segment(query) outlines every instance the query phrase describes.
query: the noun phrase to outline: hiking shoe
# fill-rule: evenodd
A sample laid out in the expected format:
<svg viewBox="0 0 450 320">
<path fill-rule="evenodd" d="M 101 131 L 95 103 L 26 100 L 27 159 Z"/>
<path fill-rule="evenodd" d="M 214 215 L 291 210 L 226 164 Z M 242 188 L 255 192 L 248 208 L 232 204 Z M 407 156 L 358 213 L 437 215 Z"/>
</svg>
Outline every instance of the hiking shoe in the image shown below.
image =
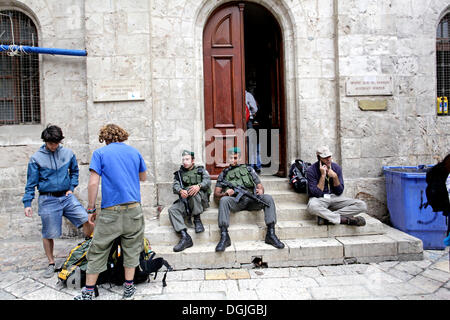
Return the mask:
<svg viewBox="0 0 450 320">
<path fill-rule="evenodd" d="M 366 222 L 364 218 L 359 216 L 355 216 L 357 217 L 353 217 L 349 220 L 351 220 L 350 224 L 352 225 L 359 226 L 365 226 L 366 224 Z"/>
<path fill-rule="evenodd" d="M 130 285 L 124 284 L 123 287 L 124 287 L 124 291 L 122 299 L 125 300 L 130 300 L 134 299 L 134 295 L 136 291 L 136 288 L 134 284 Z"/>
<path fill-rule="evenodd" d="M 55 265 L 53 264 L 49 264 L 45 271 L 44 270 L 43 277 L 46 278 L 51 278 L 55 272 Z"/>
<path fill-rule="evenodd" d="M 341 215 L 341 224 L 344 224 L 356 226 L 362 226 L 366 225 L 366 222 L 364 218 L 359 216 L 353 217 L 342 217 Z"/>
<path fill-rule="evenodd" d="M 74 300 L 93 300 L 95 296 L 95 295 L 94 291 L 87 291 L 84 286 L 84 288 L 82 290 L 81 295 L 76 296 L 75 295 Z"/>
</svg>

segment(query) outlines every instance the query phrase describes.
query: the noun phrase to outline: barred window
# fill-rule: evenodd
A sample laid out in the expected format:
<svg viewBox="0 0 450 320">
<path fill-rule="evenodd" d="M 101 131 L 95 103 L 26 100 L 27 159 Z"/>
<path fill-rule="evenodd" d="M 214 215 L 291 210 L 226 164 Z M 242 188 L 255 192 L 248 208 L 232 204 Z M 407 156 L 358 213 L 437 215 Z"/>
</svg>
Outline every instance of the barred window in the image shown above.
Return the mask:
<svg viewBox="0 0 450 320">
<path fill-rule="evenodd" d="M 437 93 L 438 97 L 445 97 L 450 98 L 450 39 L 449 35 L 450 13 L 448 13 L 440 22 L 437 29 L 436 49 L 437 57 Z"/>
<path fill-rule="evenodd" d="M 23 52 L 1 51 L 0 54 L 0 125 L 11 124 L 35 124 L 40 123 L 41 118 L 40 111 L 39 66 L 39 59 L 38 54 L 28 54 Z M 22 12 L 10 10 L 0 11 L 0 44 L 7 45 L 17 45 L 38 46 L 38 41 L 37 30 L 32 20 Z"/>
</svg>

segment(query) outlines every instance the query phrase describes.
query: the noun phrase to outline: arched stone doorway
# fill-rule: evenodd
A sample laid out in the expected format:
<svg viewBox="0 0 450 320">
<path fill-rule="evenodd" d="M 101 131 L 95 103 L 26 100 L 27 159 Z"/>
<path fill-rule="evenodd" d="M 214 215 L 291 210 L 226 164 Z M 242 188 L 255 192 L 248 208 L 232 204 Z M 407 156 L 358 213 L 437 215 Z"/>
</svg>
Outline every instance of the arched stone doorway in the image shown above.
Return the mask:
<svg viewBox="0 0 450 320">
<path fill-rule="evenodd" d="M 283 46 L 280 26 L 274 16 L 264 7 L 258 4 L 249 2 L 229 2 L 215 9 L 209 17 L 205 25 L 203 35 L 204 99 L 206 167 L 214 179 L 226 165 L 226 150 L 232 146 L 239 146 L 243 151 L 243 161 L 248 163 L 247 142 L 245 135 L 247 128 L 245 117 L 245 89 L 253 93 L 259 105 L 255 128 L 258 133 L 260 149 L 260 157 L 265 173 L 286 176 L 286 113 L 284 91 Z"/>
</svg>

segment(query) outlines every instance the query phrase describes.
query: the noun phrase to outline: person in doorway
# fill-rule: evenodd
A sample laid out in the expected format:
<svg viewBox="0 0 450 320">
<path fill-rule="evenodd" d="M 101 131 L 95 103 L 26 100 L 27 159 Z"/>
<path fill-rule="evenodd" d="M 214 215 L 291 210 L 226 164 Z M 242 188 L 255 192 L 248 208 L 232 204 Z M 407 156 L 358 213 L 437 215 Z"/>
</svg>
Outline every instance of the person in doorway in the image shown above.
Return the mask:
<svg viewBox="0 0 450 320">
<path fill-rule="evenodd" d="M 358 199 L 354 199 L 342 196 L 344 189 L 344 183 L 341 166 L 332 161 L 332 154 L 327 145 L 318 148 L 316 153 L 318 161 L 311 165 L 307 170 L 306 175 L 308 183 L 308 191 L 310 198 L 307 205 L 307 210 L 309 213 L 318 216 L 318 225 L 331 224 L 344 224 L 358 226 L 364 226 L 366 223 L 364 218 L 356 215 L 367 212 L 367 206 L 365 202 Z"/>
<path fill-rule="evenodd" d="M 249 164 L 254 168 L 257 173 L 261 173 L 261 162 L 260 155 L 259 146 L 256 128 L 258 124 L 257 125 L 256 118 L 256 114 L 258 111 L 258 105 L 253 95 L 249 91 L 245 90 L 245 95 L 246 107 L 248 108 L 249 116 L 247 123 L 247 129 L 250 129 L 248 136 L 248 142 Z"/>
<path fill-rule="evenodd" d="M 75 297 L 75 300 L 92 300 L 94 296 L 94 290 L 99 274 L 107 269 L 107 260 L 112 244 L 116 238 L 121 237 L 121 246 L 124 260 L 125 278 L 123 299 L 132 299 L 136 290 L 133 282 L 135 269 L 139 264 L 139 255 L 143 248 L 145 227 L 143 212 L 141 205 L 140 182 L 146 180 L 146 165 L 142 156 L 137 149 L 124 143 L 128 138 L 128 133 L 120 127 L 114 124 L 109 124 L 101 128 L 99 135 L 99 142 L 107 145 L 94 151 L 90 163 L 90 175 L 88 189 L 88 206 L 89 220 L 95 223 L 94 235 L 87 254 L 86 286 L 82 290 L 81 295 Z M 96 201 L 100 180 L 102 196 L 101 201 L 101 211 L 97 218 L 96 207 Z"/>
<path fill-rule="evenodd" d="M 211 180 L 208 171 L 202 166 L 195 165 L 195 161 L 194 152 L 184 150 L 182 153 L 182 164 L 179 170 L 174 173 L 173 188 L 173 192 L 181 197 L 172 204 L 168 210 L 169 218 L 174 229 L 181 237 L 180 241 L 173 249 L 174 252 L 179 252 L 194 245 L 192 239 L 187 232 L 187 227 L 185 223 L 185 218 L 189 218 L 189 223 L 192 215 L 196 233 L 202 233 L 204 229 L 200 216 L 205 209 L 209 207 L 209 198 L 211 191 Z M 188 206 L 189 214 L 186 209 L 186 205 Z"/>
<path fill-rule="evenodd" d="M 215 251 L 219 252 L 223 251 L 232 244 L 228 233 L 228 229 L 230 221 L 230 212 L 236 212 L 244 210 L 259 210 L 264 209 L 264 219 L 267 226 L 267 230 L 265 242 L 279 249 L 286 247 L 278 238 L 275 233 L 276 215 L 276 209 L 273 197 L 264 193 L 264 189 L 258 176 L 252 167 L 244 165 L 239 165 L 241 158 L 241 150 L 237 146 L 228 150 L 228 154 L 230 166 L 224 169 L 218 177 L 214 193 L 215 200 L 219 202 L 218 225 L 221 231 L 221 237 L 216 247 Z M 225 181 L 235 186 L 239 186 L 252 193 L 255 189 L 255 195 L 270 205 L 268 207 L 263 204 L 248 197 L 242 196 L 237 203 L 235 199 L 236 194 L 233 189 L 224 185 Z"/>
<path fill-rule="evenodd" d="M 27 175 L 27 181 L 23 198 L 25 216 L 32 217 L 33 211 L 31 205 L 35 195 L 35 187 L 39 190 L 38 209 L 38 213 L 41 218 L 42 224 L 42 237 L 44 250 L 48 260 L 48 266 L 43 275 L 46 278 L 51 278 L 55 271 L 54 246 L 54 239 L 59 238 L 62 232 L 62 216 L 66 217 L 70 222 L 78 228 L 83 228 L 83 232 L 87 236 L 91 235 L 94 227 L 88 220 L 88 215 L 85 209 L 80 203 L 73 193 L 78 184 L 79 170 L 76 157 L 71 149 L 63 147 L 61 143 L 64 138 L 61 128 L 55 125 L 49 125 L 41 132 L 41 139 L 45 142 L 37 152 L 32 155 L 28 164 Z"/>
</svg>

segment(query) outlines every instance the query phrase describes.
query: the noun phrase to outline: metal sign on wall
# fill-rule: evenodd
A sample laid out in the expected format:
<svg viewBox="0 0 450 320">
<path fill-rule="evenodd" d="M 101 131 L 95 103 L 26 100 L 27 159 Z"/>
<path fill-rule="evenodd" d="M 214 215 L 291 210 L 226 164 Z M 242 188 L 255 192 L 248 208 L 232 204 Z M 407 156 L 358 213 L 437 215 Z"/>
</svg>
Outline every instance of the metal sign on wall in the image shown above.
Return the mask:
<svg viewBox="0 0 450 320">
<path fill-rule="evenodd" d="M 137 80 L 103 80 L 99 81 L 93 81 L 93 98 L 94 102 L 122 101 L 145 100 L 143 94 L 144 90 L 144 86 L 143 81 Z"/>
<path fill-rule="evenodd" d="M 389 95 L 393 95 L 393 81 L 392 76 L 366 76 L 362 77 L 351 77 L 347 79 L 346 84 L 346 96 L 376 96 L 380 95 L 384 96 Z"/>
</svg>

